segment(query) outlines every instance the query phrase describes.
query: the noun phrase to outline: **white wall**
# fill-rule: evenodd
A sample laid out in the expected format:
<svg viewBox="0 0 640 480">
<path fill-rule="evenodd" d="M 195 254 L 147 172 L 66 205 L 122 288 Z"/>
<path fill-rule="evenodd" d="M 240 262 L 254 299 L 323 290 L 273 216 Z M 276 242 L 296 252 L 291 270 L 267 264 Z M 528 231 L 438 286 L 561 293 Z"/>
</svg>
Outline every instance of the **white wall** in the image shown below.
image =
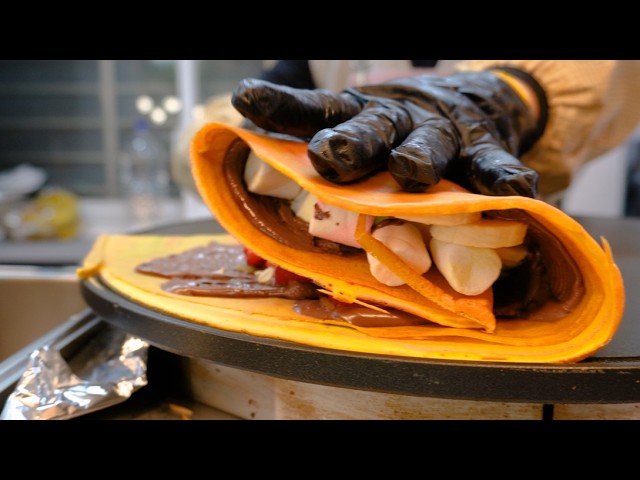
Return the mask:
<svg viewBox="0 0 640 480">
<path fill-rule="evenodd" d="M 623 217 L 625 212 L 625 205 L 630 149 L 630 143 L 640 140 L 640 129 L 638 127 L 628 142 L 587 164 L 579 171 L 571 185 L 565 194 L 562 204 L 562 209 L 570 215 L 606 217 Z"/>
<path fill-rule="evenodd" d="M 562 210 L 571 215 L 607 217 L 624 217 L 624 205 L 626 193 L 628 146 L 624 145 L 595 160 L 583 167 L 576 177 L 567 191 L 562 201 Z"/>
</svg>

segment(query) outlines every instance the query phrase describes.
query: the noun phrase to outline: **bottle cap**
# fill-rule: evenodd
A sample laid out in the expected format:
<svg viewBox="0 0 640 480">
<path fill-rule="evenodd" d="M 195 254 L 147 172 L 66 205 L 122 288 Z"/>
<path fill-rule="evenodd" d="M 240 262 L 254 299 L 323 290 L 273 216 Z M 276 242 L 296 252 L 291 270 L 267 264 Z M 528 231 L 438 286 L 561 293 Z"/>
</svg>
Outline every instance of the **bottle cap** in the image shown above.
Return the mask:
<svg viewBox="0 0 640 480">
<path fill-rule="evenodd" d="M 150 127 L 150 126 L 149 122 L 144 118 L 140 118 L 135 122 L 134 126 L 134 130 L 139 131 L 148 131 Z"/>
</svg>

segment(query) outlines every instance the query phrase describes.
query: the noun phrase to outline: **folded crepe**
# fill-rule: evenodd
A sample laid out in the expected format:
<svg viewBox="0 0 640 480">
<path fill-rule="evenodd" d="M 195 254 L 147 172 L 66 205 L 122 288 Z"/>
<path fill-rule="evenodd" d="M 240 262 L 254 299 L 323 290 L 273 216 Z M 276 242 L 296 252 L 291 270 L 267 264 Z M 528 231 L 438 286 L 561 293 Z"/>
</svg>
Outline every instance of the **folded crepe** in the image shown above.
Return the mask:
<svg viewBox="0 0 640 480">
<path fill-rule="evenodd" d="M 283 137 L 267 135 L 213 122 L 200 129 L 192 143 L 192 173 L 201 196 L 216 219 L 230 235 L 203 237 L 159 237 L 112 236 L 98 241 L 79 272 L 84 279 L 100 273 L 110 285 L 135 300 L 184 319 L 228 330 L 327 348 L 359 352 L 433 359 L 547 363 L 567 363 L 582 360 L 608 343 L 617 330 L 624 311 L 624 285 L 606 238 L 599 245 L 578 222 L 544 201 L 518 196 L 488 196 L 471 193 L 446 180 L 422 193 L 404 193 L 386 171 L 348 185 L 332 184 L 318 175 L 307 156 L 307 143 Z M 225 244 L 239 243 L 274 265 L 311 280 L 319 291 L 343 304 L 357 305 L 366 312 L 400 312 L 424 321 L 396 326 L 365 326 L 361 323 L 320 319 L 297 307 L 297 300 L 273 298 L 186 297 L 161 289 L 162 280 L 135 272 L 137 266 L 149 259 L 172 255 L 211 240 Z M 451 217 L 479 212 L 484 217 L 526 224 L 527 261 L 498 288 L 497 284 L 473 296 L 458 292 L 435 265 L 420 274 L 371 233 L 374 219 Z M 307 224 L 292 214 L 291 201 L 249 192 L 243 175 L 250 152 L 314 196 L 320 203 L 357 214 L 355 231 L 356 247 L 346 247 L 310 235 Z M 379 281 L 369 269 L 372 256 L 402 280 L 402 285 L 390 286 Z"/>
</svg>

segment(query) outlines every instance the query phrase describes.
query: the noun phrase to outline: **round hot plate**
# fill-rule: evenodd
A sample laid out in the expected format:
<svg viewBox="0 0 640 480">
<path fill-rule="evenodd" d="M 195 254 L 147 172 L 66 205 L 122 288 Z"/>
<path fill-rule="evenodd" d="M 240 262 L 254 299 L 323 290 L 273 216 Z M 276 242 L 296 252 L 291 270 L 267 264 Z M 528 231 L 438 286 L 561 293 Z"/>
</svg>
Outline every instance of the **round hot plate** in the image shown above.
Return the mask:
<svg viewBox="0 0 640 480">
<path fill-rule="evenodd" d="M 640 240 L 640 219 L 578 219 L 597 238 L 604 236 L 610 243 L 625 280 L 628 303 L 621 326 L 612 341 L 595 355 L 578 363 L 568 365 L 448 361 L 357 353 L 312 347 L 294 343 L 221 330 L 176 318 L 131 301 L 99 282 L 82 281 L 81 290 L 86 303 L 107 322 L 147 341 L 153 346 L 179 355 L 211 361 L 228 366 L 300 382 L 396 394 L 452 399 L 547 403 L 640 403 L 640 350 L 639 299 L 640 254 L 635 246 Z M 213 220 L 201 220 L 156 228 L 139 234 L 176 235 L 221 233 L 223 229 Z"/>
</svg>

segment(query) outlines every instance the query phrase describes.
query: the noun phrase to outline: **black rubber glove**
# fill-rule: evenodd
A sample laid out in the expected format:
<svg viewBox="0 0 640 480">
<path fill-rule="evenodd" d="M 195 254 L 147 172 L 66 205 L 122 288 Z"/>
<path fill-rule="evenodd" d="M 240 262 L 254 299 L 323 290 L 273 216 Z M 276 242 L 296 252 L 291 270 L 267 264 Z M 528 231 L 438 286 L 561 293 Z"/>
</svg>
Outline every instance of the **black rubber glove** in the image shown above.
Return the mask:
<svg viewBox="0 0 640 480">
<path fill-rule="evenodd" d="M 536 197 L 538 173 L 524 165 L 516 158 L 539 137 L 544 126 L 536 122 L 526 105 L 508 85 L 491 72 L 472 72 L 445 76 L 425 75 L 394 80 L 386 83 L 349 88 L 340 93 L 323 90 L 296 89 L 255 79 L 246 79 L 240 82 L 231 98 L 234 107 L 258 127 L 268 131 L 295 136 L 309 141 L 308 149 L 310 158 L 317 172 L 328 180 L 337 183 L 349 183 L 386 168 L 405 191 L 418 192 L 447 178 L 473 191 L 490 195 L 516 195 Z"/>
</svg>

